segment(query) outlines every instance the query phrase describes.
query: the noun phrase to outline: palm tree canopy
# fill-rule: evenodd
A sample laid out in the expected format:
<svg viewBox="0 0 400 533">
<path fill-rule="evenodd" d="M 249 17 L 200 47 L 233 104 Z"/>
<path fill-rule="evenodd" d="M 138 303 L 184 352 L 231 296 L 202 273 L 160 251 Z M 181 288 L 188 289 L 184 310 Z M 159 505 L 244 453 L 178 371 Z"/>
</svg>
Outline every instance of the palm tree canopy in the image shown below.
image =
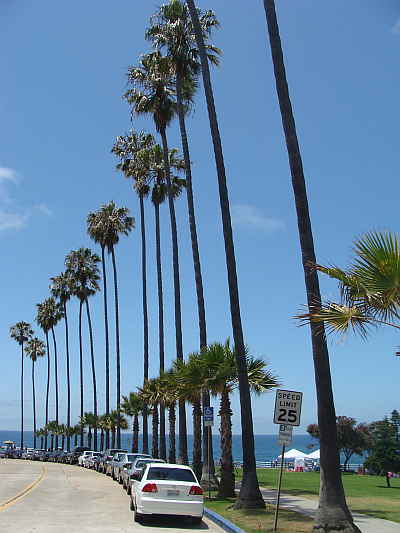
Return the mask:
<svg viewBox="0 0 400 533">
<path fill-rule="evenodd" d="M 137 414 L 141 413 L 143 409 L 143 400 L 139 394 L 131 391 L 128 396 L 121 395 L 123 400 L 121 407 L 121 411 L 125 413 L 128 417 L 133 417 Z"/>
<path fill-rule="evenodd" d="M 151 18 L 150 23 L 150 28 L 146 30 L 146 39 L 151 40 L 156 48 L 162 49 L 167 48 L 166 56 L 170 57 L 178 73 L 184 78 L 187 76 L 197 77 L 201 70 L 199 54 L 194 33 L 192 20 L 186 3 L 180 0 L 171 0 L 168 4 L 164 4 L 159 8 L 158 13 Z M 210 44 L 209 41 L 213 28 L 218 28 L 220 25 L 213 11 L 209 10 L 202 14 L 199 8 L 197 9 L 208 59 L 212 64 L 219 65 L 219 60 L 218 55 L 221 55 L 221 51 L 216 47 Z"/>
<path fill-rule="evenodd" d="M 30 324 L 23 321 L 21 321 L 10 327 L 10 334 L 11 338 L 15 340 L 22 346 L 26 342 L 33 336 L 34 332 Z"/>
<path fill-rule="evenodd" d="M 325 322 L 328 332 L 338 335 L 344 339 L 350 330 L 365 338 L 368 334 L 371 327 L 377 327 L 382 324 L 388 324 L 398 328 L 400 304 L 400 260 L 398 235 L 394 236 L 390 231 L 375 231 L 364 234 L 354 241 L 352 250 L 353 256 L 349 267 L 346 271 L 334 266 L 327 267 L 316 264 L 309 265 L 314 269 L 328 275 L 332 278 L 338 280 L 341 299 L 340 304 L 328 300 L 319 308 L 311 308 L 308 313 L 298 315 L 301 325 L 310 321 Z"/>
<path fill-rule="evenodd" d="M 87 218 L 88 232 L 91 238 L 97 242 L 110 253 L 115 245 L 119 242 L 119 235 L 123 234 L 127 236 L 135 226 L 135 222 L 134 218 L 129 216 L 129 209 L 126 207 L 117 208 L 115 202 L 111 201 L 108 205 L 102 205 L 99 211 L 90 213 Z"/>
<path fill-rule="evenodd" d="M 27 345 L 24 349 L 27 355 L 32 361 L 33 363 L 36 362 L 39 357 L 44 357 L 46 354 L 46 349 L 44 341 L 36 337 L 35 337 L 27 341 Z"/>
<path fill-rule="evenodd" d="M 76 251 L 71 251 L 67 256 L 65 260 L 66 273 L 70 278 L 70 286 L 72 293 L 78 297 L 82 301 L 84 301 L 86 297 L 90 296 L 100 289 L 98 282 L 100 278 L 97 265 L 100 261 L 100 257 L 96 254 L 92 253 L 90 249 L 81 247 Z"/>
<path fill-rule="evenodd" d="M 70 283 L 71 281 L 69 276 L 66 272 L 62 272 L 57 276 L 50 278 L 51 283 L 49 288 L 51 293 L 54 298 L 59 299 L 60 303 L 65 303 L 71 298 Z"/>
<path fill-rule="evenodd" d="M 35 319 L 38 325 L 42 328 L 44 332 L 47 332 L 57 325 L 58 322 L 63 318 L 64 314 L 61 302 L 56 302 L 53 297 L 48 297 L 50 298 L 45 299 L 43 303 L 36 304 L 37 310 L 37 315 Z"/>
<path fill-rule="evenodd" d="M 121 162 L 117 164 L 116 169 L 121 170 L 124 174 L 125 178 L 133 178 L 135 182 L 134 187 L 137 194 L 144 197 L 148 195 L 150 188 L 147 182 L 150 170 L 149 168 L 150 164 L 149 151 L 155 145 L 154 135 L 145 133 L 142 129 L 139 135 L 135 130 L 131 129 L 129 133 L 127 133 L 123 136 L 118 136 L 114 145 L 111 151 L 119 158 Z"/>
</svg>

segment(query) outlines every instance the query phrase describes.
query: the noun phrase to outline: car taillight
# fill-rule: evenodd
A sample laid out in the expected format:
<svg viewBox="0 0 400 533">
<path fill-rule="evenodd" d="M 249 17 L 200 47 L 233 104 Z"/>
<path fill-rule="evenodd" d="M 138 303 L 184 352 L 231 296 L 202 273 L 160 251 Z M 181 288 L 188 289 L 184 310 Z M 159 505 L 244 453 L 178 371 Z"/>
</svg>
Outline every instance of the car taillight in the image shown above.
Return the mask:
<svg viewBox="0 0 400 533">
<path fill-rule="evenodd" d="M 200 486 L 192 486 L 189 492 L 189 495 L 203 495 L 203 492 Z"/>
<path fill-rule="evenodd" d="M 148 483 L 142 488 L 142 492 L 155 493 L 157 493 L 158 492 L 157 487 L 155 483 Z"/>
</svg>

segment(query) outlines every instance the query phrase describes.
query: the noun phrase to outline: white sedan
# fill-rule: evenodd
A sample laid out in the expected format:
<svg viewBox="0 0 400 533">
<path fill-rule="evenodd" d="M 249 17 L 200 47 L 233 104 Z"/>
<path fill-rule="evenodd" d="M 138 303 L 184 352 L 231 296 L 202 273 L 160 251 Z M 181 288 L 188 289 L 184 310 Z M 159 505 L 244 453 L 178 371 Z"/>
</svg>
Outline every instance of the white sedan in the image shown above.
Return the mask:
<svg viewBox="0 0 400 533">
<path fill-rule="evenodd" d="M 145 515 L 158 514 L 165 515 L 188 516 L 192 517 L 192 523 L 199 526 L 202 520 L 204 504 L 203 492 L 191 468 L 185 465 L 149 463 L 142 470 L 138 480 L 131 484 L 131 508 L 134 512 L 134 521 L 139 522 Z"/>
</svg>

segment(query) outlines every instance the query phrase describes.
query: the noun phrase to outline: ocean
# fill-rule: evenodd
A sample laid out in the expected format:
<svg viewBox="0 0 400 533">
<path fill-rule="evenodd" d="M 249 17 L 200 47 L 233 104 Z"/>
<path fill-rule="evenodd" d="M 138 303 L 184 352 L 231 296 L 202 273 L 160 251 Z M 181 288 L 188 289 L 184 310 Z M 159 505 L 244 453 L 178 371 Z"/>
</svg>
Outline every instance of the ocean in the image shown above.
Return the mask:
<svg viewBox="0 0 400 533">
<path fill-rule="evenodd" d="M 262 462 L 268 462 L 276 460 L 282 452 L 282 448 L 278 443 L 278 430 L 276 435 L 255 435 L 255 450 L 256 460 Z M 296 435 L 294 429 L 292 443 L 290 447 L 286 447 L 286 452 L 293 448 L 298 450 L 303 453 L 308 454 L 318 449 L 318 441 L 309 435 Z M 241 435 L 233 435 L 232 444 L 233 460 L 236 462 L 242 462 L 243 457 L 241 439 Z M 21 436 L 20 431 L 14 431 L 0 430 L 0 447 L 6 439 L 13 441 L 18 448 L 21 442 Z M 220 460 L 220 436 L 214 432 L 212 440 L 214 460 Z M 24 431 L 24 447 L 33 448 L 33 431 Z M 132 432 L 122 432 L 121 437 L 121 441 L 122 447 L 128 449 L 128 439 L 132 440 Z M 363 463 L 364 457 L 354 454 L 350 460 L 350 464 L 355 465 Z M 189 462 L 192 457 L 193 435 L 188 435 L 188 448 Z M 142 452 L 142 435 L 139 435 L 139 452 Z M 149 450 L 151 450 L 151 435 L 149 435 Z M 315 444 L 313 448 L 309 449 L 306 447 L 310 444 Z M 37 447 L 40 447 L 40 439 L 37 438 Z M 344 463 L 344 456 L 341 454 L 341 462 Z M 176 436 L 176 446 L 178 446 L 178 436 Z M 167 455 L 168 453 L 168 434 L 167 437 Z M 98 435 L 98 442 L 100 445 L 100 435 Z M 61 444 L 61 437 L 59 437 L 59 444 Z"/>
</svg>

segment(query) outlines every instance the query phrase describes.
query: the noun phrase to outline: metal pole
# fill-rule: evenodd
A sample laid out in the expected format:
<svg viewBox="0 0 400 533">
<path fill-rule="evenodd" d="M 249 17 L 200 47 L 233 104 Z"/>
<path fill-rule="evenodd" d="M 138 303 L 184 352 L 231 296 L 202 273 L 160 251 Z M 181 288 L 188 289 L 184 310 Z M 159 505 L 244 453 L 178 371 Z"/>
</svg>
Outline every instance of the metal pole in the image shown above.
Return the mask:
<svg viewBox="0 0 400 533">
<path fill-rule="evenodd" d="M 208 478 L 209 496 L 209 501 L 211 498 L 211 483 L 210 478 L 211 480 L 211 473 L 210 475 L 211 470 L 210 459 L 210 438 L 211 428 L 212 427 L 208 426 Z"/>
<path fill-rule="evenodd" d="M 285 445 L 283 445 L 282 448 L 282 454 L 281 459 L 280 472 L 279 479 L 277 496 L 276 507 L 275 516 L 274 527 L 274 531 L 278 530 L 277 529 L 278 514 L 279 508 L 280 493 L 281 487 L 281 483 L 283 467 L 284 459 Z"/>
</svg>

